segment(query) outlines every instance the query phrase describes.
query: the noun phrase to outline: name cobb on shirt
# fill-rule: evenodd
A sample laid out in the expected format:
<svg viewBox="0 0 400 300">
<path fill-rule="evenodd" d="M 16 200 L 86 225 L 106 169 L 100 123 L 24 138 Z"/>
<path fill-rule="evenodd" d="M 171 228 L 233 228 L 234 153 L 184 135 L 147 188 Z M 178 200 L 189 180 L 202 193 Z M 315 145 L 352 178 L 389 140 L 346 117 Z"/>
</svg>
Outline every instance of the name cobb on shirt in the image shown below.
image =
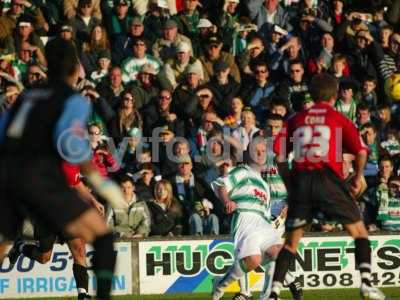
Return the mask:
<svg viewBox="0 0 400 300">
<path fill-rule="evenodd" d="M 325 124 L 325 116 L 319 116 L 307 115 L 305 118 L 305 124 L 307 125 L 324 124 Z"/>
</svg>

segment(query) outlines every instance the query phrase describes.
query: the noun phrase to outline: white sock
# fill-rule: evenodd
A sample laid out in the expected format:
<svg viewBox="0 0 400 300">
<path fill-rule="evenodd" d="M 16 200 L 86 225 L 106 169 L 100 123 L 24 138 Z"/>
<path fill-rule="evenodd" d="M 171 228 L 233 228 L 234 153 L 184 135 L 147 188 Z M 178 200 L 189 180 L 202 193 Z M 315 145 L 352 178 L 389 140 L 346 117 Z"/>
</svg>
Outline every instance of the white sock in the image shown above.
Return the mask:
<svg viewBox="0 0 400 300">
<path fill-rule="evenodd" d="M 82 288 L 78 288 L 78 294 L 87 294 L 87 293 L 86 289 Z"/>
<path fill-rule="evenodd" d="M 292 275 L 290 271 L 287 271 L 286 276 L 285 274 L 284 282 L 287 286 L 294 282 L 296 279 L 296 277 Z"/>
<path fill-rule="evenodd" d="M 270 293 L 271 289 L 272 280 L 275 268 L 275 261 L 265 260 L 262 265 L 262 266 L 264 270 L 264 282 L 262 290 L 259 297 L 259 300 L 262 300 L 267 299 Z"/>
<path fill-rule="evenodd" d="M 222 290 L 227 287 L 234 281 L 236 281 L 243 277 L 246 274 L 243 269 L 241 265 L 241 261 L 237 260 L 234 263 L 225 275 L 220 281 L 218 284 L 217 288 L 218 290 Z"/>
<path fill-rule="evenodd" d="M 239 281 L 240 293 L 249 297 L 251 297 L 250 285 L 249 281 L 249 277 L 248 273 L 246 273 L 241 277 L 240 277 L 238 281 Z"/>
</svg>

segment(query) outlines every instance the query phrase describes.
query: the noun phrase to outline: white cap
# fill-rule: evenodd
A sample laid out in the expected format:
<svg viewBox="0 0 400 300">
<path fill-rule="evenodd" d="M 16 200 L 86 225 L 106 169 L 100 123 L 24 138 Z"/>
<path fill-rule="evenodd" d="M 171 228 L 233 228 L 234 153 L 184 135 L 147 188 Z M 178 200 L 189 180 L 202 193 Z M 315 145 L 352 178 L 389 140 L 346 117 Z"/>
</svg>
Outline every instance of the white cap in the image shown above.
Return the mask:
<svg viewBox="0 0 400 300">
<path fill-rule="evenodd" d="M 273 27 L 273 31 L 278 33 L 284 36 L 286 36 L 288 33 L 288 31 L 287 31 L 281 27 L 277 25 L 274 25 Z"/>
<path fill-rule="evenodd" d="M 231 2 L 238 3 L 241 1 L 239 0 L 226 0 L 226 2 Z"/>
<path fill-rule="evenodd" d="M 197 28 L 208 28 L 213 26 L 213 25 L 208 19 L 202 18 L 199 21 L 198 26 L 197 24 Z"/>
<path fill-rule="evenodd" d="M 187 43 L 182 41 L 178 43 L 177 48 L 176 48 L 178 53 L 181 52 L 187 52 L 191 51 L 191 46 Z"/>
<path fill-rule="evenodd" d="M 165 0 L 157 0 L 157 3 L 158 7 L 166 9 L 169 9 L 168 2 Z"/>
<path fill-rule="evenodd" d="M 187 70 L 187 74 L 192 74 L 190 73 L 196 74 L 200 76 L 202 75 L 202 71 L 201 66 L 200 66 L 197 64 L 190 64 L 192 65 L 188 66 Z"/>
</svg>

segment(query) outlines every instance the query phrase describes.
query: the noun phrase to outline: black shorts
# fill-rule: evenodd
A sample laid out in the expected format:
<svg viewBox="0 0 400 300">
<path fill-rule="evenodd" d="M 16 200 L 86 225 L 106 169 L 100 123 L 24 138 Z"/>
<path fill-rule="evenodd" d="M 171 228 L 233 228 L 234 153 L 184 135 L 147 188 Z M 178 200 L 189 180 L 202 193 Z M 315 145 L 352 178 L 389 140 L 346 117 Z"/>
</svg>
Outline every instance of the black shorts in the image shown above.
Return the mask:
<svg viewBox="0 0 400 300">
<path fill-rule="evenodd" d="M 329 169 L 319 169 L 321 170 L 303 171 L 293 171 L 291 175 L 291 189 L 289 192 L 288 203 L 289 207 L 288 212 L 288 216 L 286 222 L 286 228 L 288 231 L 305 226 L 311 222 L 314 215 L 318 212 L 322 212 L 328 219 L 335 220 L 342 224 L 350 224 L 361 220 L 361 214 L 355 201 L 351 196 L 345 183 Z"/>
<path fill-rule="evenodd" d="M 80 199 L 76 193 L 67 185 L 64 175 L 61 171 L 59 160 L 33 160 L 29 162 L 24 162 L 20 160 L 8 160 L 2 159 L 0 162 L 0 241 L 15 239 L 18 230 L 26 217 L 30 217 L 34 223 L 39 223 L 48 228 L 55 233 L 63 232 L 67 224 L 76 219 L 82 214 L 90 208 L 89 204 Z"/>
<path fill-rule="evenodd" d="M 38 243 L 38 247 L 40 251 L 40 252 L 44 253 L 50 251 L 53 247 L 56 242 L 63 244 L 64 242 L 68 242 L 74 239 L 72 236 L 65 233 L 54 233 L 49 227 L 42 224 L 38 222 L 32 225 L 34 225 L 34 238 Z"/>
</svg>

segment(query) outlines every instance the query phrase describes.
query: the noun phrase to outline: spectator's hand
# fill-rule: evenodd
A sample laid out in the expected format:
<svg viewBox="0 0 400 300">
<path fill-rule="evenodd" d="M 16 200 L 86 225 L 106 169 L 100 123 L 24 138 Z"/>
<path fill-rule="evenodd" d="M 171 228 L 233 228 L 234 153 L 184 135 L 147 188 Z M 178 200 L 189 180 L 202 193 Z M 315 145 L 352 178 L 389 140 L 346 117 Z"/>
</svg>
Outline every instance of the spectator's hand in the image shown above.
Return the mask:
<svg viewBox="0 0 400 300">
<path fill-rule="evenodd" d="M 173 113 L 169 113 L 167 116 L 167 120 L 168 122 L 172 122 L 176 120 L 177 119 L 177 115 Z"/>
<path fill-rule="evenodd" d="M 207 207 L 205 207 L 204 210 L 204 216 L 209 216 L 210 214 L 210 209 Z"/>
<path fill-rule="evenodd" d="M 324 232 L 332 232 L 334 230 L 334 226 L 330 224 L 322 224 L 321 226 L 321 230 Z"/>
<path fill-rule="evenodd" d="M 29 46 L 27 50 L 29 50 L 33 53 L 37 51 L 38 49 L 38 47 L 30 44 L 28 44 Z"/>
<path fill-rule="evenodd" d="M 143 236 L 143 234 L 134 234 L 129 237 L 133 238 L 142 238 Z"/>
<path fill-rule="evenodd" d="M 107 155 L 110 153 L 107 151 L 102 149 L 98 149 L 97 151 L 96 149 L 96 153 L 102 155 Z"/>
<path fill-rule="evenodd" d="M 84 92 L 86 97 L 87 96 L 88 96 L 95 99 L 97 99 L 101 96 L 96 92 L 98 91 L 87 89 L 89 90 L 85 90 Z"/>
<path fill-rule="evenodd" d="M 230 214 L 233 213 L 237 206 L 235 202 L 230 200 L 228 202 L 227 200 L 224 204 L 225 209 L 226 213 Z"/>
<path fill-rule="evenodd" d="M 282 52 L 288 49 L 288 48 L 297 44 L 297 39 L 295 37 L 291 37 L 280 49 L 281 53 Z"/>
<path fill-rule="evenodd" d="M 312 23 L 315 21 L 315 17 L 311 15 L 306 15 L 308 16 L 306 16 L 301 19 L 309 22 Z"/>
<path fill-rule="evenodd" d="M 9 91 L 5 93 L 5 95 L 6 99 L 14 96 L 19 95 L 19 91 Z"/>
<path fill-rule="evenodd" d="M 30 8 L 32 5 L 29 1 L 25 0 L 20 1 L 21 4 L 28 8 Z"/>
<path fill-rule="evenodd" d="M 43 25 L 43 29 L 47 32 L 49 31 L 49 25 L 46 21 Z"/>
</svg>

